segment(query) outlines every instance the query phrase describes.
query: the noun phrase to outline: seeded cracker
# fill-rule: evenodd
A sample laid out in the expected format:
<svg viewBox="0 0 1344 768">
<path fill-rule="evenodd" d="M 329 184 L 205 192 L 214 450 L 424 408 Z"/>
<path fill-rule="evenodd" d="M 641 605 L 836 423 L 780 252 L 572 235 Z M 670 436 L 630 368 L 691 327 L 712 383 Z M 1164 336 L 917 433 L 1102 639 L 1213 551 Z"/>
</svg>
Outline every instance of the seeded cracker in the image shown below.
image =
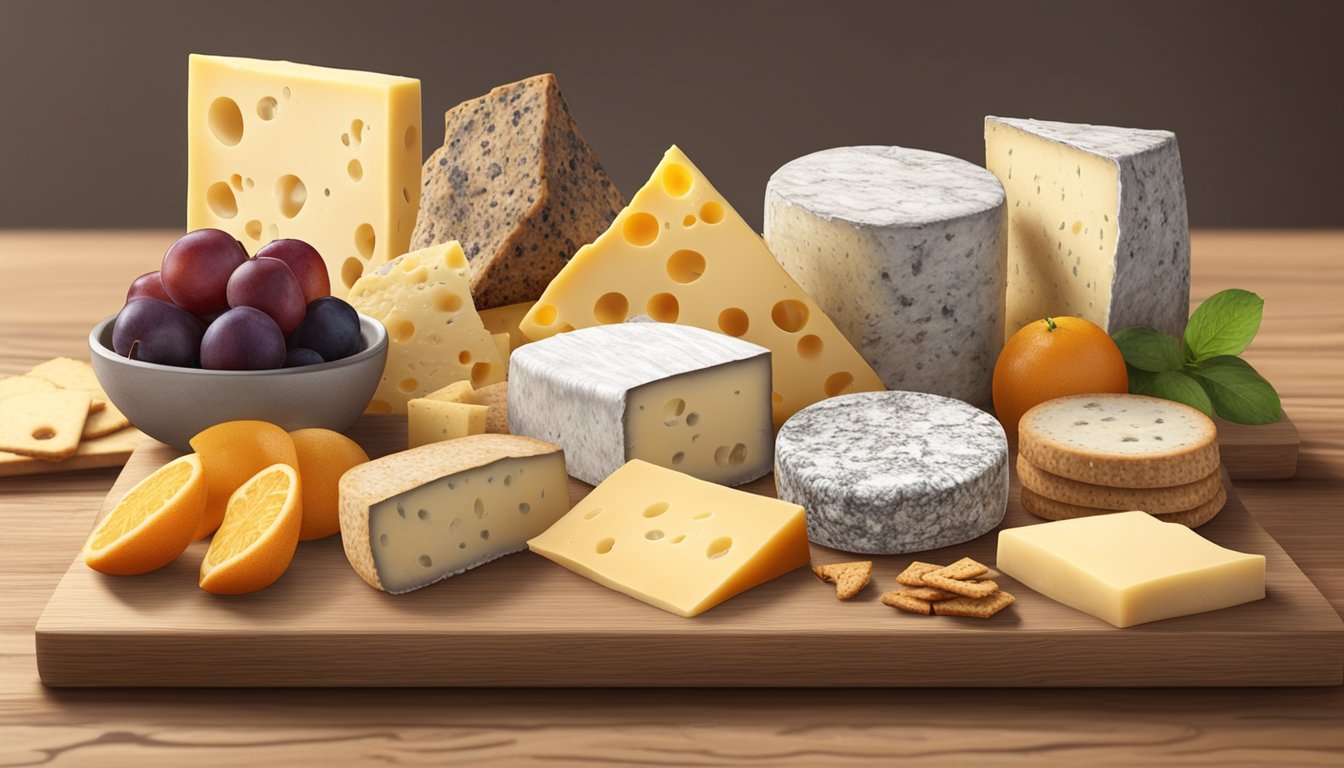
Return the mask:
<svg viewBox="0 0 1344 768">
<path fill-rule="evenodd" d="M 959 597 L 932 604 L 932 610 L 939 615 L 979 618 L 984 619 L 989 618 L 1015 602 L 1015 598 L 1008 592 L 998 591 L 986 597 L 978 598 Z"/>
<path fill-rule="evenodd" d="M 907 586 L 924 586 L 922 576 L 927 573 L 940 570 L 942 566 L 918 561 L 914 561 L 896 578 L 897 583 Z"/>
<path fill-rule="evenodd" d="M 989 572 L 989 568 L 970 558 L 965 557 L 950 565 L 934 571 L 937 576 L 955 580 L 975 579 Z"/>
<path fill-rule="evenodd" d="M 904 591 L 885 592 L 880 598 L 882 603 L 905 612 L 926 615 L 931 615 L 933 608 L 931 603 L 914 597 Z"/>
<path fill-rule="evenodd" d="M 946 578 L 935 572 L 924 576 L 925 584 L 931 587 L 952 593 L 963 597 L 976 598 L 986 597 L 999 589 L 997 583 L 991 580 L 959 580 Z"/>
<path fill-rule="evenodd" d="M 841 600 L 849 600 L 859 593 L 870 581 L 873 565 L 872 561 L 858 561 L 856 562 L 832 564 L 812 567 L 814 574 L 824 581 L 835 583 L 837 598 Z"/>
<path fill-rule="evenodd" d="M 0 399 L 0 450 L 55 462 L 76 453 L 90 406 L 90 396 L 83 392 L 57 389 L 49 392 L 36 392 L 23 396 Z"/>
<path fill-rule="evenodd" d="M 957 595 L 953 593 L 930 587 L 914 587 L 909 589 L 898 590 L 897 593 L 906 595 L 910 597 L 928 602 L 936 602 L 957 597 Z"/>
</svg>

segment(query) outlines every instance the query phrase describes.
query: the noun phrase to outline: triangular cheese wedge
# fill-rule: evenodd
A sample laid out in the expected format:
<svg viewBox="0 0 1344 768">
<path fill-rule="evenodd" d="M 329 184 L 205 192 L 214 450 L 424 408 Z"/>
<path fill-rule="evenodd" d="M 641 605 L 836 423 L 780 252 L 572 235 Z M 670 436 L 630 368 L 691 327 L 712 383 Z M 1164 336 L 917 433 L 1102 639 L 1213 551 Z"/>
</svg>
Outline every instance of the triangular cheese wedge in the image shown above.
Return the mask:
<svg viewBox="0 0 1344 768">
<path fill-rule="evenodd" d="M 718 193 L 701 173 L 676 146 L 669 149 L 649 180 L 597 241 L 580 248 L 521 322 L 521 332 L 534 341 L 566 330 L 622 321 L 642 313 L 658 321 L 682 323 L 743 338 L 772 350 L 775 428 L 804 406 L 842 393 L 884 390 L 881 379 L 823 312 L 777 262 L 760 237 Z"/>
<path fill-rule="evenodd" d="M 507 369 L 500 345 L 483 326 L 475 309 L 469 289 L 470 266 L 459 244 L 454 241 L 405 254 L 360 278 L 350 290 L 348 301 L 357 311 L 380 320 L 387 329 L 389 345 L 387 364 L 368 411 L 386 413 L 406 413 L 409 400 L 427 395 L 456 381 L 469 380 L 475 388 L 505 380 Z"/>
</svg>

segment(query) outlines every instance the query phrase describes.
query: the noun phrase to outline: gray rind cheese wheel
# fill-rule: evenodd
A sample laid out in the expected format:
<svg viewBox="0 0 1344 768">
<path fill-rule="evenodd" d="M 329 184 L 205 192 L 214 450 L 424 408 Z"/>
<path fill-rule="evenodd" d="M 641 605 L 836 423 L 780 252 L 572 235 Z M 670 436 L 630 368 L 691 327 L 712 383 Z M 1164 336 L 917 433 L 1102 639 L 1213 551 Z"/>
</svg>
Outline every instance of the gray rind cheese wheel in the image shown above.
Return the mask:
<svg viewBox="0 0 1344 768">
<path fill-rule="evenodd" d="M 1039 495 L 1023 487 L 1021 491 L 1020 501 L 1024 510 L 1038 517 L 1049 520 L 1060 520 L 1116 513 L 1117 510 L 1103 509 L 1074 505 L 1056 501 Z M 1152 514 L 1157 520 L 1181 524 L 1194 529 L 1208 522 L 1223 508 L 1227 499 L 1226 489 L 1220 483 L 1214 496 L 1207 501 L 1191 509 L 1163 514 Z"/>
<path fill-rule="evenodd" d="M 1019 454 L 1032 464 L 1048 472 L 1080 482 L 1123 488 L 1161 488 L 1196 482 L 1217 471 L 1220 463 L 1215 424 L 1199 410 L 1171 401 L 1132 394 L 1095 394 L 1070 396 L 1047 401 L 1028 410 L 1019 423 Z"/>
<path fill-rule="evenodd" d="M 1002 427 L 993 417 L 959 400 L 923 393 L 894 391 L 845 395 L 824 400 L 799 411 L 784 424 L 776 438 L 775 475 L 779 498 L 805 506 L 809 538 L 815 543 L 843 551 L 876 554 L 896 554 L 934 549 L 968 541 L 987 533 L 1002 521 L 1008 498 L 1008 448 Z"/>
<path fill-rule="evenodd" d="M 1084 483 L 1052 474 L 1034 466 L 1019 454 L 1016 464 L 1018 477 L 1022 487 L 1044 498 L 1077 506 L 1117 511 L 1142 510 L 1154 514 L 1174 513 L 1192 509 L 1212 500 L 1222 486 L 1221 472 L 1217 471 L 1198 481 L 1166 488 L 1119 488 Z"/>
</svg>

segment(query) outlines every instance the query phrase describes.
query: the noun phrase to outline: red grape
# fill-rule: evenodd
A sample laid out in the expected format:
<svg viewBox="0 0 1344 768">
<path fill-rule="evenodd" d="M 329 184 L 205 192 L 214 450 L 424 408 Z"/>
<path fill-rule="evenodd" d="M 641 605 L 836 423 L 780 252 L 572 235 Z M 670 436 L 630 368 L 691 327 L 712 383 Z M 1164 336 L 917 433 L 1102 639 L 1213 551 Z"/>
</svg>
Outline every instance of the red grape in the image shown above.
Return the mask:
<svg viewBox="0 0 1344 768">
<path fill-rule="evenodd" d="M 180 238 L 169 248 L 164 257 L 160 274 L 163 286 L 167 294 L 176 305 L 193 314 L 204 315 L 227 308 L 226 287 L 230 276 L 236 268 L 247 260 L 247 253 L 240 242 L 223 231 L 215 229 L 200 229 L 189 233 Z"/>
<path fill-rule="evenodd" d="M 136 278 L 129 287 L 127 295 L 127 301 L 139 297 L 147 297 L 170 303 L 173 302 L 164 289 L 159 271 L 153 271 L 142 275 Z"/>
<path fill-rule="evenodd" d="M 312 349 L 328 362 L 347 357 L 359 351 L 361 343 L 360 324 L 357 312 L 347 303 L 337 297 L 325 297 L 309 303 L 304 321 L 288 338 L 289 349 L 302 348 Z"/>
<path fill-rule="evenodd" d="M 223 370 L 256 370 L 280 368 L 284 365 L 286 354 L 284 335 L 273 319 L 261 310 L 250 307 L 237 307 L 226 312 L 213 322 L 205 332 L 200 344 L 200 356 L 202 368 Z"/>
<path fill-rule="evenodd" d="M 303 348 L 293 348 L 287 354 L 285 360 L 284 367 L 299 367 L 308 365 L 319 364 L 325 362 L 321 355 L 311 349 Z"/>
<path fill-rule="evenodd" d="M 315 300 L 330 295 L 330 280 L 326 266 L 320 254 L 309 244 L 299 239 L 282 239 L 272 241 L 257 252 L 254 256 L 280 259 L 288 265 L 297 279 L 303 292 L 305 302 L 310 303 Z"/>
<path fill-rule="evenodd" d="M 195 317 L 170 303 L 153 298 L 141 296 L 129 300 L 116 317 L 113 327 L 113 349 L 117 354 L 131 359 L 171 366 L 194 367 L 198 365 L 204 325 Z"/>
<path fill-rule="evenodd" d="M 249 260 L 237 268 L 228 280 L 226 292 L 229 308 L 253 307 L 269 315 L 277 324 L 284 335 L 290 334 L 303 322 L 306 312 L 306 304 L 301 287 L 293 272 L 283 260 L 266 257 L 260 257 Z"/>
</svg>

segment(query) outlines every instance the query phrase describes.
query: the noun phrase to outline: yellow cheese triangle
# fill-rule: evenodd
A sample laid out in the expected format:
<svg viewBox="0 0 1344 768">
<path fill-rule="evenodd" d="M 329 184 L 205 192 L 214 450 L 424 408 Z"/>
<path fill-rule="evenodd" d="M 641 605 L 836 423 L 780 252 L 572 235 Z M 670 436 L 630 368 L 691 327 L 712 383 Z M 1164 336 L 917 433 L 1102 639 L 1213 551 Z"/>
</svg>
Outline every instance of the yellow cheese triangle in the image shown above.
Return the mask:
<svg viewBox="0 0 1344 768">
<path fill-rule="evenodd" d="M 884 390 L 880 378 L 817 305 L 782 268 L 759 237 L 677 147 L 670 148 L 648 182 L 596 241 L 579 249 L 519 324 L 524 337 L 535 340 L 577 328 L 624 321 L 631 315 L 646 314 L 655 320 L 686 324 L 739 337 L 772 350 L 774 393 L 774 423 L 777 429 L 791 414 L 817 401 L 843 393 Z"/>
</svg>

